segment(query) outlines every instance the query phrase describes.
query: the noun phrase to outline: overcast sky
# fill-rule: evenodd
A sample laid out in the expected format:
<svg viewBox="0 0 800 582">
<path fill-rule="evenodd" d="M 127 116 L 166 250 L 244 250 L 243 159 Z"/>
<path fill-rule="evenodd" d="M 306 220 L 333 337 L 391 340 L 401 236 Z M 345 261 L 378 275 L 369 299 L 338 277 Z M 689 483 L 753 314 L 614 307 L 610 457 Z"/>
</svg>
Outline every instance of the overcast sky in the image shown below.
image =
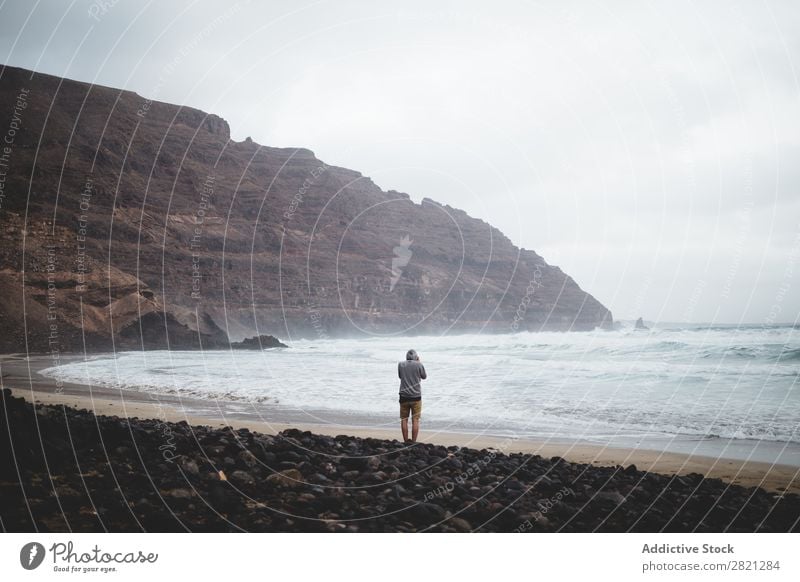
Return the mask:
<svg viewBox="0 0 800 582">
<path fill-rule="evenodd" d="M 800 305 L 800 5 L 793 1 L 647 2 L 255 2 L 21 1 L 0 3 L 0 61 L 56 75 L 132 90 L 150 98 L 197 107 L 226 118 L 237 141 L 249 136 L 264 145 L 309 147 L 325 162 L 358 170 L 384 188 L 405 191 L 417 202 L 425 196 L 460 208 L 497 226 L 519 246 L 536 250 L 612 310 L 616 319 L 707 322 L 797 322 Z"/>
</svg>

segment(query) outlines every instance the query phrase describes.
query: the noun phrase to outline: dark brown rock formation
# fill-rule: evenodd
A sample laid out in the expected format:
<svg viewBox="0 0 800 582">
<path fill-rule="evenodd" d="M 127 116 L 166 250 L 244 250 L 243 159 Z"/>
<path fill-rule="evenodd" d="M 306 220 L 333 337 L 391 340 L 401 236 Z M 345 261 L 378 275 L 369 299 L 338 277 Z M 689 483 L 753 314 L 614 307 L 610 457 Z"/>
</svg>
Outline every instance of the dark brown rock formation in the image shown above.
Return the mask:
<svg viewBox="0 0 800 582">
<path fill-rule="evenodd" d="M 416 205 L 406 194 L 384 191 L 358 172 L 325 165 L 308 150 L 268 148 L 251 141 L 231 142 L 228 124 L 220 118 L 194 109 L 150 101 L 136 94 L 6 67 L 0 76 L 0 133 L 13 130 L 12 143 L 0 151 L 0 237 L 0 323 L 4 330 L 0 350 L 8 351 L 60 349 L 106 349 L 115 348 L 213 346 L 264 332 L 283 337 L 330 337 L 368 333 L 442 333 L 446 331 L 582 330 L 611 325 L 611 313 L 558 268 L 549 265 L 533 251 L 516 248 L 499 230 L 456 209 L 427 199 Z"/>
<path fill-rule="evenodd" d="M 270 348 L 284 348 L 289 347 L 273 336 L 269 335 L 261 335 L 256 337 L 246 339 L 240 342 L 234 342 L 230 344 L 233 349 L 245 349 L 258 350 Z"/>
</svg>

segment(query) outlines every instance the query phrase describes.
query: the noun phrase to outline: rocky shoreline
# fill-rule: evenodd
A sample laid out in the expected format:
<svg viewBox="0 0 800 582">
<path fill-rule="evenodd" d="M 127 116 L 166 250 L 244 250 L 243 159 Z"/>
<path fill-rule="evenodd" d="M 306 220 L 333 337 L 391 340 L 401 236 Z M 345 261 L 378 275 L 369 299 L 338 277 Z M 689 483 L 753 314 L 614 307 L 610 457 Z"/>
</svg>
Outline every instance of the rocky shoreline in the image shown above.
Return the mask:
<svg viewBox="0 0 800 582">
<path fill-rule="evenodd" d="M 242 429 L 221 429 L 150 419 L 98 416 L 87 410 L 29 403 L 3 389 L 0 424 L 0 526 L 7 532 L 36 531 L 152 531 L 409 532 L 413 531 L 486 532 L 692 531 L 705 532 L 800 531 L 800 496 L 737 486 L 696 474 L 678 477 L 638 471 L 635 467 L 600 467 L 493 449 L 471 449 L 346 436 L 331 437 L 292 429 L 271 436 Z"/>
<path fill-rule="evenodd" d="M 272 335 L 261 335 L 250 338 L 246 338 L 240 342 L 231 342 L 229 346 L 233 349 L 239 349 L 260 350 L 274 348 L 287 348 L 288 346 Z"/>
</svg>

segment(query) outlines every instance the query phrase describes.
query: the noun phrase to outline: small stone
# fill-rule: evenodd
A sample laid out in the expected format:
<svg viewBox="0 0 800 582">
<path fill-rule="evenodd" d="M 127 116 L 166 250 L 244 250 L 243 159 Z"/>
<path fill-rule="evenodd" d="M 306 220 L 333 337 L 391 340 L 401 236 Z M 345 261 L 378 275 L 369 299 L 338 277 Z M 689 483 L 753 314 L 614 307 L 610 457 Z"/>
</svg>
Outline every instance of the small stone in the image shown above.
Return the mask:
<svg viewBox="0 0 800 582">
<path fill-rule="evenodd" d="M 254 454 L 248 450 L 245 450 L 240 452 L 237 456 L 237 460 L 239 461 L 239 464 L 247 467 L 251 469 L 255 467 L 260 463 Z"/>
<path fill-rule="evenodd" d="M 303 475 L 296 469 L 289 469 L 269 475 L 266 480 L 269 483 L 276 486 L 287 487 L 297 487 L 303 485 Z"/>
<path fill-rule="evenodd" d="M 613 503 L 615 505 L 619 505 L 625 502 L 625 497 L 615 490 L 611 492 L 601 492 L 594 495 L 593 499 L 598 501 L 605 502 Z"/>
<path fill-rule="evenodd" d="M 72 487 L 68 485 L 60 485 L 55 488 L 55 495 L 61 498 L 66 497 L 77 497 L 81 496 L 81 493 Z"/>
<path fill-rule="evenodd" d="M 255 485 L 255 478 L 249 473 L 245 471 L 239 470 L 235 470 L 231 475 L 231 480 L 240 485 L 244 485 L 248 486 Z"/>
<path fill-rule="evenodd" d="M 192 497 L 193 493 L 191 490 L 183 488 L 178 488 L 167 491 L 163 494 L 173 498 L 180 499 L 187 499 Z"/>
<path fill-rule="evenodd" d="M 429 502 L 422 502 L 413 507 L 412 511 L 414 515 L 421 519 L 428 520 L 443 520 L 446 516 L 446 510 L 437 504 Z"/>
<path fill-rule="evenodd" d="M 456 530 L 460 532 L 469 532 L 473 529 L 469 522 L 462 518 L 456 517 L 452 517 L 446 522 L 450 525 Z"/>
</svg>

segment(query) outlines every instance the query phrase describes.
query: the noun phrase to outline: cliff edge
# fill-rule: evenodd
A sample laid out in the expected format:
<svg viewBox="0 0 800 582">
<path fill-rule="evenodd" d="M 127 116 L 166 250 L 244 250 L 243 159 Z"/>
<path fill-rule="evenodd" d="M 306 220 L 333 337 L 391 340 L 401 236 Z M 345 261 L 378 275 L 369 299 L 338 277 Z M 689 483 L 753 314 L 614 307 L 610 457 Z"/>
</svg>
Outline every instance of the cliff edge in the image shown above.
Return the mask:
<svg viewBox="0 0 800 582">
<path fill-rule="evenodd" d="M 6 140 L 0 149 L 0 324 L 4 330 L 0 351 L 104 349 L 220 347 L 231 341 L 265 333 L 290 339 L 359 335 L 534 330 L 585 330 L 612 325 L 611 313 L 563 272 L 532 251 L 518 248 L 496 228 L 455 208 L 427 199 L 416 205 L 406 194 L 383 190 L 358 172 L 325 164 L 307 149 L 266 147 L 249 140 L 232 142 L 227 121 L 195 109 L 148 100 L 134 93 L 6 67 L 0 77 L 0 128 Z"/>
</svg>

